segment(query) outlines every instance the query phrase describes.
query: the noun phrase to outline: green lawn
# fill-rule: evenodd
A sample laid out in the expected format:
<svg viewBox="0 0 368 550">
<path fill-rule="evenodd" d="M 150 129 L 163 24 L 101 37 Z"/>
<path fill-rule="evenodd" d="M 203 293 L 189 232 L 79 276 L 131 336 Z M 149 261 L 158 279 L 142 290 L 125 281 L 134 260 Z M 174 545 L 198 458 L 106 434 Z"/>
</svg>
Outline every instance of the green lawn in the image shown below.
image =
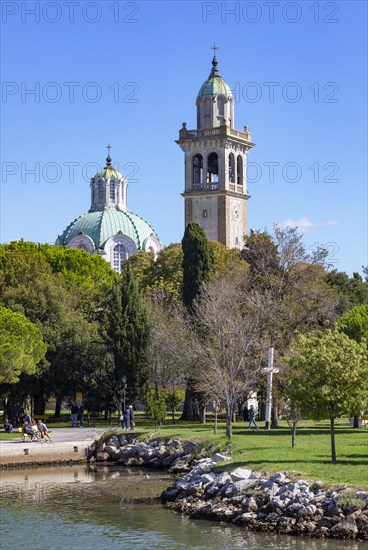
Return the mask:
<svg viewBox="0 0 368 550">
<path fill-rule="evenodd" d="M 295 473 L 312 480 L 318 479 L 331 484 L 347 484 L 364 488 L 368 488 L 368 429 L 363 428 L 355 429 L 348 426 L 347 419 L 338 419 L 336 429 L 337 464 L 331 464 L 329 422 L 327 421 L 316 423 L 309 421 L 301 422 L 297 431 L 296 446 L 291 448 L 291 432 L 285 423 L 281 422 L 281 428 L 268 431 L 262 429 L 258 432 L 246 430 L 245 423 L 238 423 L 234 424 L 232 447 L 233 466 L 246 466 L 258 471 L 274 472 L 283 470 Z M 195 439 L 218 444 L 223 448 L 229 443 L 225 435 L 225 425 L 220 423 L 217 435 L 213 434 L 213 425 L 209 423 L 205 425 L 181 422 L 174 425 L 169 421 L 158 433 L 169 436 L 177 436 L 184 439 Z M 143 427 L 148 422 L 141 422 Z"/>
</svg>

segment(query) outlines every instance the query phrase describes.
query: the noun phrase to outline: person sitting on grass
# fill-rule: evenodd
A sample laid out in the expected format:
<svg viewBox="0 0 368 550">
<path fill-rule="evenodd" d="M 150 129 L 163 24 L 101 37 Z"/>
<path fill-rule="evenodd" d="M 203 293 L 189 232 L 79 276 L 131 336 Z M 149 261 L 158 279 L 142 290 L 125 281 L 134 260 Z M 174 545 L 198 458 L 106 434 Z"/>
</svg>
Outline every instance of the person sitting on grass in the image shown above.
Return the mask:
<svg viewBox="0 0 368 550">
<path fill-rule="evenodd" d="M 4 425 L 4 429 L 6 433 L 11 433 L 13 431 L 13 427 L 11 423 L 10 423 L 8 419 L 5 419 Z"/>
<path fill-rule="evenodd" d="M 39 433 L 41 440 L 43 439 L 47 440 L 52 441 L 51 437 L 50 437 L 48 429 L 45 423 L 44 424 L 40 418 L 37 422 L 37 425 Z"/>
</svg>

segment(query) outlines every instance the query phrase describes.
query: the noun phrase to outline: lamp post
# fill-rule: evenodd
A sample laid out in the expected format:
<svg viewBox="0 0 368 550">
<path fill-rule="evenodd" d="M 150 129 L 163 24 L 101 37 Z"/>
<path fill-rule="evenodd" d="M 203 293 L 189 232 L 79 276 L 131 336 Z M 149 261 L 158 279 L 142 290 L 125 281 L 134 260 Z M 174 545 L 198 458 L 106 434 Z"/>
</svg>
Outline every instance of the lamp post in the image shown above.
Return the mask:
<svg viewBox="0 0 368 550">
<path fill-rule="evenodd" d="M 127 382 L 127 378 L 125 375 L 122 377 L 123 391 L 123 398 L 122 413 L 124 416 L 124 414 L 126 407 L 126 396 Z"/>
</svg>

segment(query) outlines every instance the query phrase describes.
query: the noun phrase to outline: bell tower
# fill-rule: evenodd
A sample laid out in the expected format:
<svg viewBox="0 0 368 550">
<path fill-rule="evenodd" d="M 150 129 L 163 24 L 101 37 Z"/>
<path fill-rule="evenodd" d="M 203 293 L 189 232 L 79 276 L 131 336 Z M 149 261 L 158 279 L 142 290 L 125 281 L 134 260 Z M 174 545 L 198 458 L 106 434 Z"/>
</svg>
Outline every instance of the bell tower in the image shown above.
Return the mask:
<svg viewBox="0 0 368 550">
<path fill-rule="evenodd" d="M 247 194 L 246 177 L 246 157 L 253 144 L 247 126 L 241 131 L 234 129 L 234 99 L 230 88 L 220 76 L 216 54 L 217 46 L 213 47 L 215 54 L 212 61 L 212 68 L 208 78 L 201 87 L 196 100 L 197 112 L 197 129 L 189 130 L 184 122 L 176 141 L 185 154 L 185 189 L 182 195 L 185 201 L 185 226 L 191 221 L 198 223 L 203 228 L 208 239 L 220 242 L 231 248 L 243 248 L 244 237 L 247 233 L 247 200 L 251 197 Z"/>
</svg>

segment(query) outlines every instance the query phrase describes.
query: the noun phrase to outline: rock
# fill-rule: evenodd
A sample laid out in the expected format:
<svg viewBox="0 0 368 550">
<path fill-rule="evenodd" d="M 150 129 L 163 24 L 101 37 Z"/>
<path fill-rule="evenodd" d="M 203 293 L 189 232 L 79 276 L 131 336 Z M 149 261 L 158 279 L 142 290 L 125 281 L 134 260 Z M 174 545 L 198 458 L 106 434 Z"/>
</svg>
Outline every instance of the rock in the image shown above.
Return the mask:
<svg viewBox="0 0 368 550">
<path fill-rule="evenodd" d="M 119 439 L 120 445 L 121 446 L 127 445 L 128 441 L 125 435 L 121 435 Z"/>
<path fill-rule="evenodd" d="M 100 453 L 104 452 L 106 445 L 106 443 L 102 443 L 98 450 L 97 449 L 97 454 Z"/>
<path fill-rule="evenodd" d="M 227 472 L 222 472 L 217 479 L 217 483 L 220 487 L 233 481 L 231 477 Z"/>
<path fill-rule="evenodd" d="M 278 473 L 272 474 L 269 479 L 275 483 L 279 483 L 285 479 L 286 477 L 285 473 L 279 472 Z"/>
<path fill-rule="evenodd" d="M 204 484 L 209 483 L 215 481 L 217 476 L 213 472 L 209 472 L 209 473 L 202 474 L 201 479 L 202 483 Z"/>
<path fill-rule="evenodd" d="M 110 456 L 109 454 L 105 452 L 100 452 L 102 453 L 97 453 L 96 458 L 96 462 L 104 462 L 109 460 Z"/>
<path fill-rule="evenodd" d="M 237 481 L 250 479 L 249 478 L 252 473 L 252 470 L 243 468 L 238 468 L 231 472 L 230 474 L 232 481 L 236 482 Z"/>
<path fill-rule="evenodd" d="M 197 445 L 192 442 L 188 441 L 183 444 L 183 450 L 185 454 L 191 454 L 195 453 L 197 449 Z"/>
<path fill-rule="evenodd" d="M 216 482 L 212 482 L 214 483 L 208 484 L 206 485 L 205 489 L 206 495 L 207 495 L 212 498 L 216 496 L 219 493 L 220 489 Z"/>
<path fill-rule="evenodd" d="M 170 502 L 175 500 L 179 493 L 179 490 L 173 487 L 171 487 L 167 489 L 161 494 L 161 502 L 163 503 Z"/>
<path fill-rule="evenodd" d="M 117 450 L 116 446 L 106 445 L 104 451 L 106 453 L 111 457 L 114 455 Z M 118 452 L 119 454 L 119 451 Z"/>
<path fill-rule="evenodd" d="M 213 461 L 217 463 L 217 462 L 230 461 L 231 459 L 232 458 L 228 456 L 223 454 L 217 453 L 216 452 L 213 456 Z"/>
<path fill-rule="evenodd" d="M 180 449 L 182 445 L 181 446 L 181 441 L 176 439 L 172 439 L 174 440 L 170 440 L 165 444 L 169 447 L 175 449 Z"/>
<path fill-rule="evenodd" d="M 111 436 L 107 443 L 108 446 L 110 446 L 118 448 L 120 447 L 120 439 L 118 436 L 114 435 L 112 436 Z"/>
<path fill-rule="evenodd" d="M 331 532 L 331 533 L 350 536 L 354 535 L 359 532 L 358 531 L 358 530 L 355 519 L 349 516 L 344 519 L 332 527 Z"/>
<path fill-rule="evenodd" d="M 209 472 L 212 470 L 216 463 L 211 460 L 212 459 L 207 458 L 202 460 L 193 468 L 193 472 L 197 474 L 201 474 Z"/>
</svg>

